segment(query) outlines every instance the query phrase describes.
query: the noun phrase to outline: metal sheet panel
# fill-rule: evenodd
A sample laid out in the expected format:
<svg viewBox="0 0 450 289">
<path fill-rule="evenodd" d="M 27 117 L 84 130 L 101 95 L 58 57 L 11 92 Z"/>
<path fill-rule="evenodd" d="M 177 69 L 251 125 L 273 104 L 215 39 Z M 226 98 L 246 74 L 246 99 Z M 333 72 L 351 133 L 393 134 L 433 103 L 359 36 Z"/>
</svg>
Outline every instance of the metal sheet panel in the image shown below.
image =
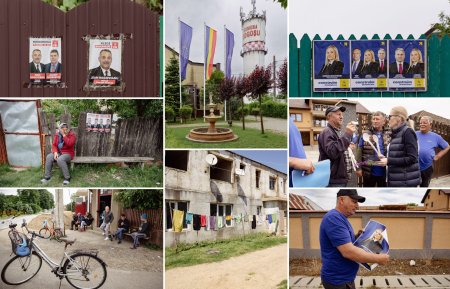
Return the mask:
<svg viewBox="0 0 450 289">
<path fill-rule="evenodd" d="M 17 133 L 39 133 L 38 119 L 36 103 L 35 101 L 23 102 L 14 102 L 0 101 L 0 113 L 2 120 L 4 132 Z"/>
<path fill-rule="evenodd" d="M 11 166 L 22 167 L 38 167 L 42 165 L 41 157 L 41 153 L 40 142 L 39 136 L 29 135 L 6 135 L 5 138 L 6 146 L 8 154 L 8 161 Z"/>
</svg>

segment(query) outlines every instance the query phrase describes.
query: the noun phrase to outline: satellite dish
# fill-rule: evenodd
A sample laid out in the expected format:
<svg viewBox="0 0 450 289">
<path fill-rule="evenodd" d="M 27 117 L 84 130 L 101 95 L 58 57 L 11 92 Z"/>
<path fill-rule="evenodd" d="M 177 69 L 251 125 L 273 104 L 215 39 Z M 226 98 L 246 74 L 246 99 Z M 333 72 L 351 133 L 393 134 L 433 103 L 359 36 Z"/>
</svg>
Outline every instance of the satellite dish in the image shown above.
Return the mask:
<svg viewBox="0 0 450 289">
<path fill-rule="evenodd" d="M 205 158 L 205 160 L 210 166 L 215 165 L 216 165 L 218 160 L 216 156 L 212 154 L 208 154 Z"/>
</svg>

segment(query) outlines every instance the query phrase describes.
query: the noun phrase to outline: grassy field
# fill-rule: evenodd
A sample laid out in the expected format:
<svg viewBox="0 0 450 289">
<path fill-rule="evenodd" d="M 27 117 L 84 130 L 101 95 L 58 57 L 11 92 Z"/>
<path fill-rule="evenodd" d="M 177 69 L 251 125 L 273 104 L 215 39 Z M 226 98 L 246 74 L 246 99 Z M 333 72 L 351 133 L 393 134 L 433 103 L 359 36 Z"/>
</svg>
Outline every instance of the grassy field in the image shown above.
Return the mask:
<svg viewBox="0 0 450 289">
<path fill-rule="evenodd" d="M 287 280 L 284 280 L 277 285 L 278 286 L 277 289 L 285 289 L 289 288 L 287 286 Z"/>
<path fill-rule="evenodd" d="M 146 166 L 143 170 L 139 167 L 135 166 L 127 168 L 98 164 L 90 165 L 76 165 L 71 173 L 71 181 L 69 187 L 163 187 L 163 166 L 156 164 L 150 166 Z M 64 179 L 59 167 L 55 166 L 53 169 L 53 175 L 50 182 L 43 184 L 39 181 L 43 178 L 44 172 L 42 168 L 33 168 L 17 171 L 5 165 L 0 165 L 0 187 L 61 187 Z"/>
<path fill-rule="evenodd" d="M 245 239 L 241 238 L 237 238 L 233 239 L 216 241 L 207 241 L 196 244 L 182 244 L 178 246 L 178 251 L 174 248 L 166 248 L 166 260 L 165 258 L 166 269 L 196 265 L 204 263 L 210 263 L 225 260 L 235 256 L 239 256 L 251 252 L 267 248 L 287 242 L 287 238 L 268 235 L 263 233 L 246 235 Z M 208 254 L 209 249 L 210 250 L 220 251 L 216 254 Z"/>
<path fill-rule="evenodd" d="M 205 143 L 193 142 L 186 139 L 186 135 L 193 128 L 189 127 L 184 127 L 174 128 L 166 125 L 166 148 L 286 148 L 287 144 L 287 137 L 285 134 L 269 132 L 267 131 L 263 135 L 259 129 L 246 128 L 245 132 L 240 126 L 233 126 L 232 129 L 235 134 L 238 135 L 239 139 L 230 142 L 214 143 Z M 225 126 L 219 125 L 216 127 L 229 127 Z"/>
</svg>

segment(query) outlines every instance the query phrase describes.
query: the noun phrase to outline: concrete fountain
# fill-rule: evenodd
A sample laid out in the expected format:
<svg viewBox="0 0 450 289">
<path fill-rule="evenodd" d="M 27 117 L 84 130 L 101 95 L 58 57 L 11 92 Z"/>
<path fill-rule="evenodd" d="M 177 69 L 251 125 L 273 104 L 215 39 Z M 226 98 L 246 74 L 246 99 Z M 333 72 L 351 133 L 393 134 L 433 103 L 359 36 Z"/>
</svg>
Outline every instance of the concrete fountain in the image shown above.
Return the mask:
<svg viewBox="0 0 450 289">
<path fill-rule="evenodd" d="M 213 103 L 211 93 L 209 99 L 209 103 L 207 106 L 209 109 L 210 114 L 204 117 L 209 123 L 209 127 L 204 127 L 196 128 L 192 129 L 186 137 L 189 141 L 212 143 L 225 142 L 232 141 L 238 139 L 238 136 L 234 134 L 232 130 L 228 128 L 216 128 L 215 123 L 222 117 L 214 115 L 214 111 L 218 105 Z"/>
</svg>

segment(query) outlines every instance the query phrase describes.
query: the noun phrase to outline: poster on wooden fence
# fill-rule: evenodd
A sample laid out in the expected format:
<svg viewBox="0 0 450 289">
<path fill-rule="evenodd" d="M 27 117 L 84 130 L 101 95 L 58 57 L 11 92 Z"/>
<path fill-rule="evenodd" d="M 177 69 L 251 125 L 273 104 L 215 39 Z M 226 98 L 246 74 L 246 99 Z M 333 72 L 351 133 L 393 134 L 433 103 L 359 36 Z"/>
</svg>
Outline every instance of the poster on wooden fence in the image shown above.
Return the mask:
<svg viewBox="0 0 450 289">
<path fill-rule="evenodd" d="M 313 41 L 313 57 L 314 91 L 324 92 L 327 91 L 350 91 L 350 42 L 345 40 L 322 40 L 320 41 Z"/>
<path fill-rule="evenodd" d="M 88 82 L 89 86 L 111 87 L 120 86 L 121 82 L 122 62 L 122 39 L 89 39 L 89 63 Z"/>
<path fill-rule="evenodd" d="M 86 120 L 86 131 L 89 132 L 94 132 L 107 133 L 111 132 L 111 115 L 109 114 L 103 114 L 87 113 Z"/>
<path fill-rule="evenodd" d="M 389 40 L 389 54 L 390 64 L 388 72 L 389 82 L 389 90 L 394 91 L 426 91 L 427 87 L 426 74 L 427 69 L 426 60 L 427 59 L 426 52 L 426 40 Z"/>
<path fill-rule="evenodd" d="M 60 82 L 62 69 L 61 58 L 61 38 L 29 38 L 29 75 L 30 81 L 34 84 L 56 84 Z"/>
<path fill-rule="evenodd" d="M 351 91 L 386 91 L 388 88 L 387 84 L 388 68 L 389 61 L 387 58 L 387 40 L 361 40 L 357 41 L 351 41 L 351 65 L 350 69 L 351 73 Z"/>
</svg>

